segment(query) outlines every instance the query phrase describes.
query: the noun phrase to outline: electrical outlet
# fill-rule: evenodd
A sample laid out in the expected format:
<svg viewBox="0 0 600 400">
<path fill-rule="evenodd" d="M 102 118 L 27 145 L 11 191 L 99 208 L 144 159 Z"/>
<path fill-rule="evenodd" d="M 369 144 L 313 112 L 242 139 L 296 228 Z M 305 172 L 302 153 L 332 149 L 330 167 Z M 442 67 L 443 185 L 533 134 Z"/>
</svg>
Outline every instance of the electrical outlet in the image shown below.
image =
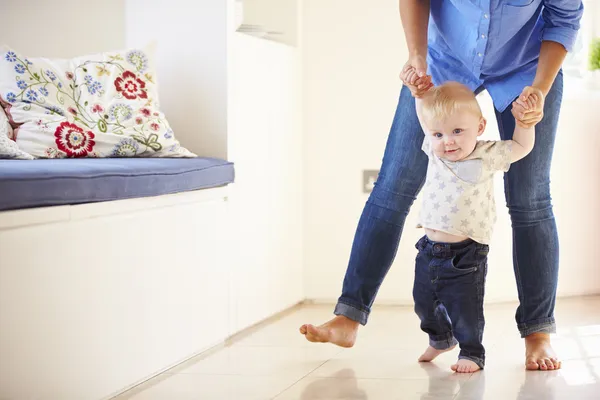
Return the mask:
<svg viewBox="0 0 600 400">
<path fill-rule="evenodd" d="M 363 192 L 366 193 L 370 193 L 373 189 L 375 183 L 377 179 L 379 172 L 379 170 L 363 170 Z"/>
</svg>

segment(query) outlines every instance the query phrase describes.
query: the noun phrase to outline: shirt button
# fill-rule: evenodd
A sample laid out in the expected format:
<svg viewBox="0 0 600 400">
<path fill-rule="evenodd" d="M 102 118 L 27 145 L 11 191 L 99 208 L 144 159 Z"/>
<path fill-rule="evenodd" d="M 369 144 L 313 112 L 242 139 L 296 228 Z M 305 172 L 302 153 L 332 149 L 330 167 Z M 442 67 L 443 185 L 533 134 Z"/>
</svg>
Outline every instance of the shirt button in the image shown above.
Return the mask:
<svg viewBox="0 0 600 400">
<path fill-rule="evenodd" d="M 485 14 L 483 15 L 485 19 L 488 19 L 489 18 L 488 14 Z"/>
<path fill-rule="evenodd" d="M 482 57 L 483 54 L 482 53 L 478 53 L 478 56 L 481 57 Z"/>
<path fill-rule="evenodd" d="M 484 39 L 486 38 L 486 35 L 485 34 L 481 34 L 481 38 Z"/>
</svg>

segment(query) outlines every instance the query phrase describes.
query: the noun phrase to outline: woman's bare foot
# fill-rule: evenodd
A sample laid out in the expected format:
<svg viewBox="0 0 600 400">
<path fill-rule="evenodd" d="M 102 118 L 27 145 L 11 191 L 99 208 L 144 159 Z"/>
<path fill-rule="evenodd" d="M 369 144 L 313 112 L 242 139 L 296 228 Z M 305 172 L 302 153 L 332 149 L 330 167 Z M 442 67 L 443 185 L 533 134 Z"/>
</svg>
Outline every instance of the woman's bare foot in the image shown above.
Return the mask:
<svg viewBox="0 0 600 400">
<path fill-rule="evenodd" d="M 552 347 L 549 334 L 545 333 L 534 333 L 525 337 L 526 355 L 526 370 L 555 370 L 561 368 L 561 361 L 559 361 Z"/>
<path fill-rule="evenodd" d="M 300 327 L 300 333 L 304 335 L 309 342 L 331 343 L 343 347 L 348 348 L 353 346 L 356 340 L 359 323 L 344 316 L 340 315 L 317 327 L 310 324 L 305 324 Z"/>
<path fill-rule="evenodd" d="M 436 357 L 445 352 L 451 351 L 456 346 L 453 346 L 447 349 L 441 350 L 436 349 L 431 346 L 429 346 L 425 351 L 419 358 L 418 361 L 421 362 L 429 362 L 435 359 Z"/>
<path fill-rule="evenodd" d="M 475 362 L 465 359 L 459 359 L 456 364 L 452 365 L 451 368 L 454 371 L 458 373 L 471 373 L 481 369 L 480 368 Z"/>
</svg>

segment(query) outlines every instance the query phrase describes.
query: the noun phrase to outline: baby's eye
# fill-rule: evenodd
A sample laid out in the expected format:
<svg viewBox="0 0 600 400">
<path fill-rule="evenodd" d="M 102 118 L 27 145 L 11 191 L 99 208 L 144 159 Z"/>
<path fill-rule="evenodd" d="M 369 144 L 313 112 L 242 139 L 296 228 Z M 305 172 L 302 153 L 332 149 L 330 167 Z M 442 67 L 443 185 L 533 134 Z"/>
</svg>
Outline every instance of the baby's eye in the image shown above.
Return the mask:
<svg viewBox="0 0 600 400">
<path fill-rule="evenodd" d="M 460 134 L 463 130 L 459 128 L 455 129 L 453 131 L 454 134 Z"/>
<path fill-rule="evenodd" d="M 439 139 L 443 138 L 443 134 L 439 133 L 435 133 L 434 136 L 435 138 Z"/>
</svg>

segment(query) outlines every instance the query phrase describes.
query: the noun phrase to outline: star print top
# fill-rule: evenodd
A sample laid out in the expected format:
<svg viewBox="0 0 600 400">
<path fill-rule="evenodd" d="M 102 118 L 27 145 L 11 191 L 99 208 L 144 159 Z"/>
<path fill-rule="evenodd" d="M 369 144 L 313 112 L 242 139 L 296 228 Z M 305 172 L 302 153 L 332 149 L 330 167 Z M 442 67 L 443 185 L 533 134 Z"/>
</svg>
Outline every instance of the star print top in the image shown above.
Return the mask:
<svg viewBox="0 0 600 400">
<path fill-rule="evenodd" d="M 419 218 L 418 229 L 423 227 L 440 231 L 459 236 L 466 236 L 479 243 L 489 244 L 496 219 L 493 179 L 494 173 L 500 171 L 507 172 L 511 162 L 511 141 L 478 141 L 474 151 L 467 157 L 460 161 L 454 162 L 442 159 L 435 155 L 430 143 L 431 137 L 425 137 L 422 149 L 428 155 L 429 159 L 426 181 L 423 190 L 423 202 Z"/>
</svg>

